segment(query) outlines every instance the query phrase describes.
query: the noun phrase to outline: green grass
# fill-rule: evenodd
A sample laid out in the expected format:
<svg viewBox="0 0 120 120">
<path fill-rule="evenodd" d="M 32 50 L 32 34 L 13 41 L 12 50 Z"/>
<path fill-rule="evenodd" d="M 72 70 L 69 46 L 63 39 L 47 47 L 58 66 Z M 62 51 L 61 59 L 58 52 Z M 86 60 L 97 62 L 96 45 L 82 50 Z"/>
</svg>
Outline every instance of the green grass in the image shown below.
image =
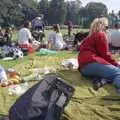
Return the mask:
<svg viewBox="0 0 120 120">
<path fill-rule="evenodd" d="M 65 70 L 61 64 L 62 60 L 67 59 L 73 57 L 77 57 L 78 53 L 76 52 L 67 51 L 63 51 L 53 56 L 36 56 L 36 54 L 32 54 L 24 58 L 24 60 L 19 60 L 6 62 L 0 61 L 0 64 L 7 67 L 5 68 L 11 67 L 20 72 L 22 76 L 29 74 L 30 74 L 30 69 L 33 68 L 42 68 L 46 65 L 51 68 L 57 68 L 57 74 L 59 75 L 66 81 L 73 85 L 75 89 L 75 92 L 73 97 L 70 102 L 65 109 L 65 113 L 63 118 L 61 119 L 64 120 L 86 120 L 87 117 L 87 120 L 119 120 L 120 116 L 120 96 L 117 95 L 115 90 L 112 85 L 108 85 L 102 88 L 98 91 L 97 92 L 92 89 L 92 83 L 91 81 L 84 78 L 78 71 L 74 70 Z M 16 96 L 10 96 L 8 93 L 8 89 L 6 88 L 0 88 L 0 114 L 4 116 L 8 114 L 8 110 L 18 97 Z"/>
<path fill-rule="evenodd" d="M 31 69 L 34 68 L 44 68 L 44 66 L 48 66 L 48 68 L 56 68 L 57 70 L 57 74 L 59 75 L 66 81 L 73 85 L 75 89 L 75 91 L 74 95 L 69 103 L 65 109 L 65 111 L 62 120 L 120 120 L 120 112 L 119 114 L 120 108 L 120 97 L 116 92 L 113 86 L 111 85 L 107 85 L 102 88 L 98 91 L 94 91 L 92 88 L 92 82 L 89 80 L 84 78 L 78 71 L 74 70 L 65 70 L 61 64 L 62 60 L 73 57 L 77 58 L 78 52 L 64 51 L 62 51 L 58 53 L 58 54 L 50 56 L 37 56 L 36 53 L 25 56 L 23 60 L 8 61 L 4 61 L 0 60 L 0 64 L 7 69 L 8 68 L 13 68 L 20 73 L 22 77 L 31 74 Z M 10 96 L 8 93 L 8 88 L 0 88 L 0 116 L 4 116 L 9 114 L 8 113 L 9 109 L 14 102 L 15 102 L 18 97 L 16 96 Z M 115 56 L 115 58 L 119 60 L 119 56 Z"/>
<path fill-rule="evenodd" d="M 11 68 L 12 66 L 12 68 L 18 64 L 19 64 L 24 61 L 25 62 L 27 62 L 29 60 L 30 56 L 25 56 L 23 60 L 19 60 L 9 61 L 8 62 L 6 61 L 0 60 L 0 64 L 5 68 Z M 13 33 L 13 41 L 18 41 L 18 31 L 14 30 Z M 89 30 L 87 29 L 74 29 L 73 32 L 74 33 L 82 31 L 85 32 Z M 47 41 L 48 37 L 48 32 L 52 30 L 45 30 L 45 41 Z M 61 31 L 63 35 L 67 34 L 67 29 L 61 29 Z"/>
</svg>

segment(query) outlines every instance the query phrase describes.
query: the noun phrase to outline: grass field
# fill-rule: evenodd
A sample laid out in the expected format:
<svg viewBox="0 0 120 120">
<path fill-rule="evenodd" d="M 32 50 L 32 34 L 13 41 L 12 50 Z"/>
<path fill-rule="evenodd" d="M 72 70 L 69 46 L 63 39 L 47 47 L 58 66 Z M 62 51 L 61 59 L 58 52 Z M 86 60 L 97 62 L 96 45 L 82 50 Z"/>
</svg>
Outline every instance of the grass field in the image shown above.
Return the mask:
<svg viewBox="0 0 120 120">
<path fill-rule="evenodd" d="M 76 58 L 78 54 L 78 52 L 66 51 L 62 51 L 58 53 L 58 54 L 50 56 L 37 56 L 36 53 L 26 56 L 25 56 L 23 60 L 8 61 L 4 61 L 0 60 L 0 64 L 5 68 L 13 68 L 20 73 L 22 77 L 31 74 L 31 69 L 34 68 L 44 68 L 45 65 L 49 68 L 53 68 L 57 69 L 57 74 L 61 76 L 64 80 L 68 82 L 72 85 L 74 86 L 75 90 L 74 96 L 72 98 L 70 102 L 65 109 L 64 116 L 63 114 L 62 120 L 120 120 L 120 95 L 116 93 L 116 91 L 112 85 L 107 85 L 97 91 L 94 91 L 92 87 L 92 83 L 90 80 L 86 79 L 76 70 L 65 70 L 61 64 L 62 60 L 67 59 L 72 57 Z M 0 116 L 4 116 L 8 115 L 8 113 L 9 109 L 18 97 L 16 96 L 12 96 L 8 94 L 8 88 L 0 88 Z M 17 33 L 16 35 L 15 33 L 14 38 L 16 41 L 17 37 L 16 39 Z M 116 59 L 119 59 L 119 56 L 116 56 Z M 63 30 L 63 34 L 67 32 Z M 35 83 L 30 83 L 33 84 Z"/>
<path fill-rule="evenodd" d="M 0 59 L 0 64 L 4 66 L 6 68 L 14 67 L 16 65 L 21 63 L 21 61 L 22 60 L 16 60 L 9 62 L 8 60 L 8 62 L 1 60 Z M 15 30 L 13 32 L 13 41 L 18 41 L 18 32 L 19 31 Z M 73 33 L 80 32 L 80 31 L 85 32 L 89 30 L 87 29 L 75 29 L 74 28 Z M 45 41 L 47 41 L 48 36 L 48 32 L 52 30 L 45 30 Z M 65 35 L 67 34 L 67 29 L 61 29 L 62 34 Z M 28 56 L 25 56 L 23 61 L 22 62 L 27 62 L 29 58 Z"/>
<path fill-rule="evenodd" d="M 74 57 L 76 58 L 78 54 L 77 52 L 65 51 L 63 51 L 53 56 L 36 56 L 36 54 L 32 54 L 26 57 L 22 60 L 11 61 L 7 62 L 0 62 L 5 68 L 11 67 L 20 72 L 22 76 L 26 75 L 31 74 L 30 69 L 33 68 L 43 68 L 46 64 L 48 68 L 56 68 L 57 70 L 57 74 L 59 75 L 66 81 L 73 85 L 75 89 L 75 92 L 73 97 L 68 105 L 65 110 L 65 114 L 63 116 L 62 120 L 110 120 L 119 120 L 120 116 L 119 109 L 120 111 L 120 96 L 116 94 L 116 92 L 112 85 L 108 85 L 102 88 L 98 91 L 97 92 L 92 89 L 92 83 L 88 80 L 83 77 L 78 71 L 74 70 L 65 70 L 61 64 L 62 60 Z M 15 101 L 18 97 L 16 96 L 10 96 L 8 93 L 8 88 L 0 88 L 0 112 L 1 116 L 4 116 L 8 114 L 8 111 L 10 107 Z"/>
</svg>

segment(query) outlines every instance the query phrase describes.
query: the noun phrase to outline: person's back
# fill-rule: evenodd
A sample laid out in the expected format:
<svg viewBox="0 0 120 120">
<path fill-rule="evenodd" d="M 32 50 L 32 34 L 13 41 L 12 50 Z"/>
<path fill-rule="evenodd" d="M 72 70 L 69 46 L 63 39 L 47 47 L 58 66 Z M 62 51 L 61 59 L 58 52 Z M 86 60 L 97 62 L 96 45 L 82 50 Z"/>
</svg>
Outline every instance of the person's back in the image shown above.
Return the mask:
<svg viewBox="0 0 120 120">
<path fill-rule="evenodd" d="M 51 48 L 57 50 L 61 50 L 65 48 L 66 44 L 63 40 L 63 38 L 62 34 L 59 29 L 60 29 L 59 26 L 60 25 L 54 25 L 53 27 L 54 31 L 49 33 L 48 37 L 48 41 L 51 45 Z"/>
<path fill-rule="evenodd" d="M 29 29 L 27 28 L 22 28 L 19 32 L 19 42 L 18 40 L 19 44 L 29 44 L 29 39 L 32 37 Z"/>
<path fill-rule="evenodd" d="M 12 32 L 11 28 L 7 27 L 9 28 L 6 28 L 6 30 L 4 36 L 5 45 L 11 45 L 12 41 Z"/>
<path fill-rule="evenodd" d="M 63 40 L 63 38 L 62 33 L 56 33 L 56 37 L 55 35 L 56 39 L 56 42 L 55 40 L 56 45 L 56 49 L 61 50 L 59 49 L 63 49 L 65 44 L 66 44 Z"/>
<path fill-rule="evenodd" d="M 111 37 L 111 42 L 112 46 L 119 47 L 120 47 L 120 30 L 112 30 Z"/>
<path fill-rule="evenodd" d="M 41 17 L 36 17 L 36 18 L 32 20 L 32 25 L 33 29 L 36 29 L 44 31 L 44 24 Z"/>
<path fill-rule="evenodd" d="M 50 32 L 52 31 L 50 31 L 48 34 L 48 43 L 50 44 L 49 47 L 51 49 L 55 49 L 55 40 L 56 36 L 55 38 L 56 35 L 55 31 Z"/>
<path fill-rule="evenodd" d="M 116 24 L 115 27 L 111 32 L 110 38 L 111 40 L 111 45 L 114 47 L 120 47 L 120 30 L 118 26 L 118 24 Z"/>
</svg>

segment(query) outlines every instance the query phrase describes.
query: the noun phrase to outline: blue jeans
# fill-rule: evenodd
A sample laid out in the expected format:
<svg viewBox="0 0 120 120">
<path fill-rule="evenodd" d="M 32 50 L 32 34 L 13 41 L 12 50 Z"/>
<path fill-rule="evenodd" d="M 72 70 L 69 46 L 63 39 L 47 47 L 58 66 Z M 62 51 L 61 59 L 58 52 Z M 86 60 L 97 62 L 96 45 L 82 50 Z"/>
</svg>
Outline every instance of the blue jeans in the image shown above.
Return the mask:
<svg viewBox="0 0 120 120">
<path fill-rule="evenodd" d="M 112 65 L 108 65 L 97 63 L 89 63 L 89 64 L 85 66 L 85 67 L 81 69 L 81 73 L 85 76 L 92 77 L 99 77 L 104 78 L 110 80 L 112 80 L 114 85 L 116 86 L 114 87 L 120 88 L 120 68 Z"/>
</svg>

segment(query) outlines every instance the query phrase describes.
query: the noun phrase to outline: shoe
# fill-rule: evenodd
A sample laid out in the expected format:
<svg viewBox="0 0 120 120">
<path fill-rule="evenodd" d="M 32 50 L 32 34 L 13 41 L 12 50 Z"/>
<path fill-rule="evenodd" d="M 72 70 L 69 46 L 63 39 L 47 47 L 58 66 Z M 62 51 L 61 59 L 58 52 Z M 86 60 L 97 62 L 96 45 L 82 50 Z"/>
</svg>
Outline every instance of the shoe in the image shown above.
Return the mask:
<svg viewBox="0 0 120 120">
<path fill-rule="evenodd" d="M 93 89 L 97 91 L 99 88 L 109 83 L 108 82 L 106 79 L 99 79 L 101 80 L 97 80 L 93 81 Z"/>
<path fill-rule="evenodd" d="M 93 89 L 97 91 L 101 86 L 101 83 L 98 81 L 94 81 L 93 84 Z"/>
</svg>

